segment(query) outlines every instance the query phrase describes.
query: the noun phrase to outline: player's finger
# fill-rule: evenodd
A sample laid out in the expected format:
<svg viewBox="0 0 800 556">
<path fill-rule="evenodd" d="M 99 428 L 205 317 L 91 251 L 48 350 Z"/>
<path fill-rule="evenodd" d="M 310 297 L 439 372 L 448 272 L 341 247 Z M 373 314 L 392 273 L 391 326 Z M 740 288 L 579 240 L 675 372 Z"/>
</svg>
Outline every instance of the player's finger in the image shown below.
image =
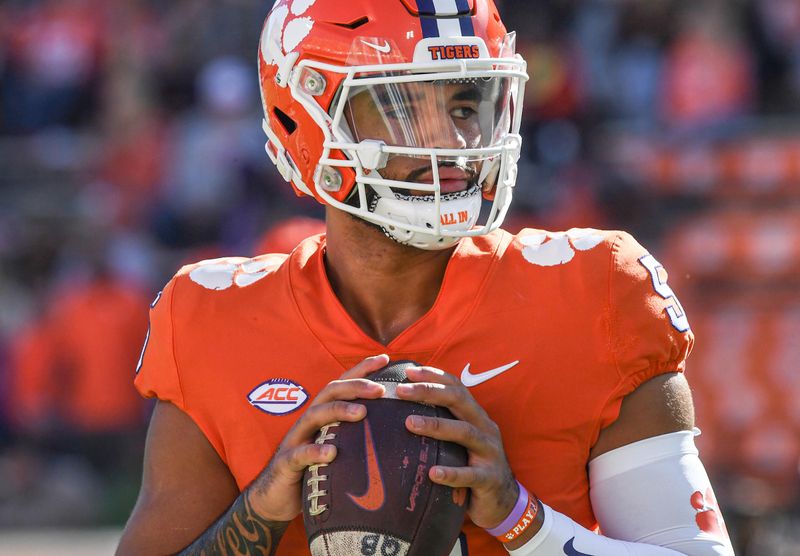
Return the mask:
<svg viewBox="0 0 800 556">
<path fill-rule="evenodd" d="M 460 380 L 456 377 L 439 369 L 429 366 L 421 366 L 417 367 L 409 367 L 405 369 L 407 375 L 410 382 L 429 382 L 455 386 L 461 386 Z"/>
<path fill-rule="evenodd" d="M 406 420 L 406 426 L 413 433 L 440 440 L 453 442 L 478 455 L 492 457 L 496 455 L 498 451 L 497 445 L 490 436 L 466 421 L 411 415 Z"/>
<path fill-rule="evenodd" d="M 429 478 L 436 483 L 452 487 L 464 487 L 474 489 L 478 489 L 488 487 L 498 482 L 490 469 L 481 467 L 473 467 L 467 466 L 463 467 L 433 466 L 429 471 Z"/>
<path fill-rule="evenodd" d="M 329 402 L 335 400 L 353 400 L 357 398 L 368 399 L 375 399 L 381 397 L 385 391 L 385 387 L 381 384 L 364 379 L 350 379 L 348 380 L 335 380 L 328 384 L 317 396 L 311 404 L 313 406 Z"/>
<path fill-rule="evenodd" d="M 302 473 L 308 466 L 323 463 L 330 463 L 336 456 L 336 447 L 329 444 L 313 444 L 305 444 L 288 450 L 282 457 L 282 462 L 289 471 L 293 473 Z"/>
<path fill-rule="evenodd" d="M 378 370 L 388 365 L 390 358 L 386 353 L 366 358 L 341 375 L 340 379 L 362 378 L 373 372 Z"/>
<path fill-rule="evenodd" d="M 396 392 L 398 398 L 447 408 L 458 418 L 476 425 L 482 430 L 491 430 L 491 421 L 486 413 L 463 385 L 457 386 L 451 386 L 438 383 L 425 382 L 407 383 L 397 385 Z"/>
<path fill-rule="evenodd" d="M 288 432 L 284 438 L 283 445 L 292 448 L 308 442 L 322 426 L 341 421 L 356 422 L 366 417 L 366 408 L 360 404 L 339 400 L 310 407 Z"/>
</svg>

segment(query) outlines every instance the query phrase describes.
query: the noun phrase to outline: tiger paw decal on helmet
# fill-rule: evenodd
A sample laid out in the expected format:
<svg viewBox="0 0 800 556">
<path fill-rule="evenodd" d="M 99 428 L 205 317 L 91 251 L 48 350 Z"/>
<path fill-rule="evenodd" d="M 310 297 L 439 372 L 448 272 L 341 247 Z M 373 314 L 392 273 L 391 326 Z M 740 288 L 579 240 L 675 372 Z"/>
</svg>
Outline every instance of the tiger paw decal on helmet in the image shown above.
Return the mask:
<svg viewBox="0 0 800 556">
<path fill-rule="evenodd" d="M 316 23 L 312 17 L 304 16 L 310 7 L 314 5 L 317 0 L 281 0 L 273 9 L 263 29 L 261 43 L 261 52 L 264 59 L 268 64 L 276 64 L 278 51 L 274 48 L 277 40 L 282 55 L 286 55 L 294 51 L 310 33 Z"/>
</svg>

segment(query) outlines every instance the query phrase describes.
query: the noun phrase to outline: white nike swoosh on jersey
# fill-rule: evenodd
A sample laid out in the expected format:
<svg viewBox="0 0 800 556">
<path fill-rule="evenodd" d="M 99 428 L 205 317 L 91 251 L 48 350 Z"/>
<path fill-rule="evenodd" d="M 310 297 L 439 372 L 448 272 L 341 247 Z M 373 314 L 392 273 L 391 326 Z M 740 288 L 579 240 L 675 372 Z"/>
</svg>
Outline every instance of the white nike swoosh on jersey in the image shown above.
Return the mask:
<svg viewBox="0 0 800 556">
<path fill-rule="evenodd" d="M 470 364 L 468 363 L 463 370 L 461 374 L 461 380 L 464 385 L 468 387 L 476 386 L 485 382 L 503 373 L 517 365 L 520 361 L 518 360 L 506 365 L 487 371 L 475 374 L 470 373 Z"/>
<path fill-rule="evenodd" d="M 391 47 L 388 41 L 384 41 L 384 44 L 382 45 L 375 44 L 362 39 L 362 42 L 366 45 L 382 53 L 390 53 Z"/>
</svg>

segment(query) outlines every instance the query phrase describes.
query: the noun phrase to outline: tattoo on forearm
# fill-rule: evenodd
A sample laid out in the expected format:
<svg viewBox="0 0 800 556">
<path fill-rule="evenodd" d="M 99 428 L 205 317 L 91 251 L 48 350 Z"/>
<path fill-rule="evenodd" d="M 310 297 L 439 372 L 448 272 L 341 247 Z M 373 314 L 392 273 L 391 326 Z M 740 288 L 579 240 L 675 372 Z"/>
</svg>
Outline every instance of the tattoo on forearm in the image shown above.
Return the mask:
<svg viewBox="0 0 800 556">
<path fill-rule="evenodd" d="M 245 492 L 237 499 L 229 510 L 191 545 L 179 553 L 180 556 L 217 556 L 238 555 L 271 556 L 276 553 L 279 542 L 289 523 L 270 521 L 261 517 L 252 507 Z"/>
</svg>

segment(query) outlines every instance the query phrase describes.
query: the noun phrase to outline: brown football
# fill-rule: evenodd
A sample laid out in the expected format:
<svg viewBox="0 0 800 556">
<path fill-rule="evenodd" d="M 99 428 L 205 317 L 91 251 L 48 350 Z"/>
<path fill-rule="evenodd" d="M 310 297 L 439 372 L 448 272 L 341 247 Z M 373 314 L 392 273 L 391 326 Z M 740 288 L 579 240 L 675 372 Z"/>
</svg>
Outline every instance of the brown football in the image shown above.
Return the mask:
<svg viewBox="0 0 800 556">
<path fill-rule="evenodd" d="M 407 415 L 418 415 L 454 418 L 447 409 L 394 398 L 396 384 L 407 381 L 404 368 L 417 364 L 411 361 L 395 361 L 368 377 L 387 386 L 386 396 L 377 400 L 357 400 L 367 407 L 367 418 L 357 423 L 342 422 L 321 428 L 316 441 L 337 446 L 337 458 L 329 464 L 309 467 L 305 472 L 303 484 L 303 515 L 308 542 L 313 556 L 448 556 L 455 544 L 463 523 L 468 502 L 468 491 L 435 484 L 427 476 L 432 465 L 464 466 L 468 463 L 466 450 L 458 445 L 412 434 L 404 425 Z"/>
</svg>

